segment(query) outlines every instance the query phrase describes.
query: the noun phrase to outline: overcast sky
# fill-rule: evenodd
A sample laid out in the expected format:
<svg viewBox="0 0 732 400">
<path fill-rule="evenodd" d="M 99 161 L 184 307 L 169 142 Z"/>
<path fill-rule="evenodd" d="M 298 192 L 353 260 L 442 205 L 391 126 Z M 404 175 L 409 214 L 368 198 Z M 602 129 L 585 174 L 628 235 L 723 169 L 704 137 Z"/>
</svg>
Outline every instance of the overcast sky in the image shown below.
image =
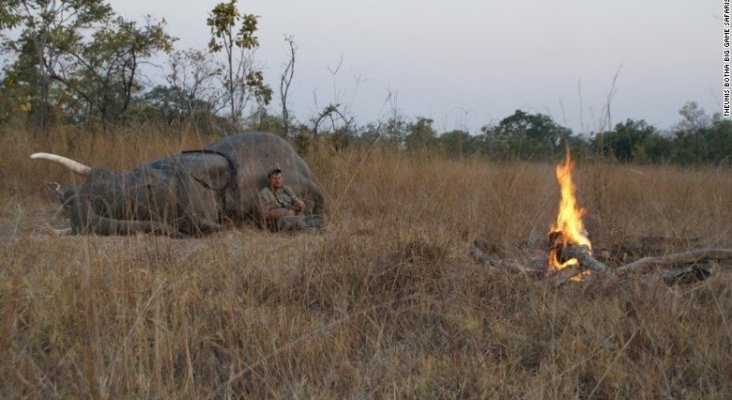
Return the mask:
<svg viewBox="0 0 732 400">
<path fill-rule="evenodd" d="M 306 121 L 329 103 L 339 103 L 348 107 L 360 125 L 386 119 L 397 109 L 404 117 L 432 117 L 438 130 L 467 129 L 475 134 L 482 125 L 498 122 L 518 109 L 546 114 L 577 133 L 599 130 L 604 122 L 603 111 L 611 91 L 613 78 L 617 76 L 610 106 L 612 123 L 639 118 L 663 130 L 671 127 L 681 119 L 677 111 L 688 101 L 696 101 L 710 114 L 721 111 L 722 47 L 722 0 L 552 0 L 519 2 L 511 0 L 298 0 L 252 0 L 239 2 L 239 10 L 259 16 L 260 49 L 255 56 L 274 89 L 288 55 L 284 35 L 292 35 L 298 46 L 295 76 L 291 94 L 291 107 L 299 120 Z M 205 48 L 210 34 L 204 20 L 218 0 L 111 0 L 112 7 L 124 17 L 142 20 L 145 14 L 166 20 L 169 33 L 179 38 L 176 49 Z M 336 76 L 329 72 L 342 64 Z"/>
</svg>

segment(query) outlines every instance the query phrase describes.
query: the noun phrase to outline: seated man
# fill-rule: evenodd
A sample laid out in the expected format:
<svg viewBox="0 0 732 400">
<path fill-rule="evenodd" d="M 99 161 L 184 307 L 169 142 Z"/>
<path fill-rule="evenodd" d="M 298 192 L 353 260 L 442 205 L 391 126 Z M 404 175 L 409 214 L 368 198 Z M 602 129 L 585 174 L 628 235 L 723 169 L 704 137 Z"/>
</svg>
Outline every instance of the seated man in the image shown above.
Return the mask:
<svg viewBox="0 0 732 400">
<path fill-rule="evenodd" d="M 294 192 L 291 187 L 283 184 L 283 178 L 282 171 L 277 165 L 268 172 L 269 185 L 261 190 L 259 194 L 259 199 L 263 215 L 270 230 L 275 231 L 293 231 L 319 228 L 322 224 L 322 219 L 318 216 L 313 215 L 305 217 L 301 214 L 305 211 L 305 203 Z"/>
</svg>

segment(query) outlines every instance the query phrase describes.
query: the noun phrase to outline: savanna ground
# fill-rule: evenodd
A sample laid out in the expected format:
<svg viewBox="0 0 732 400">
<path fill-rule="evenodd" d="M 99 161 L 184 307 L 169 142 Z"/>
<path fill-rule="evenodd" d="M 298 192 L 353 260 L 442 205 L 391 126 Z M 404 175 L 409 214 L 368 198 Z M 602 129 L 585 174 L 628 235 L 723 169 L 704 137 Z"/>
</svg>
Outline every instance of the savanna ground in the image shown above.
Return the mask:
<svg viewBox="0 0 732 400">
<path fill-rule="evenodd" d="M 92 140 L 61 131 L 53 143 L 34 142 L 24 134 L 3 133 L 0 141 L 0 393 L 6 398 L 306 398 L 329 399 L 356 398 L 687 398 L 724 399 L 732 397 L 732 269 L 730 265 L 712 266 L 713 277 L 700 283 L 674 286 L 632 279 L 616 285 L 574 284 L 555 289 L 543 282 L 509 272 L 489 271 L 466 256 L 472 239 L 485 237 L 501 257 L 519 260 L 544 252 L 547 233 L 559 196 L 552 165 L 522 162 L 495 164 L 479 158 L 458 161 L 427 154 L 407 154 L 382 149 L 329 151 L 326 146 L 308 154 L 309 163 L 328 194 L 328 228 L 319 234 L 278 235 L 247 226 L 198 239 L 181 240 L 151 236 L 113 237 L 49 235 L 42 225 L 66 226 L 51 195 L 43 187 L 47 179 L 70 183 L 75 178 L 56 165 L 27 158 L 34 151 L 53 151 L 92 164 L 122 169 L 215 140 L 207 138 L 121 134 Z M 672 252 L 704 247 L 732 247 L 732 170 L 725 168 L 682 169 L 670 166 L 628 166 L 578 161 L 575 180 L 581 205 L 592 214 L 591 238 L 596 249 L 616 257 L 611 267 L 632 259 L 611 253 L 650 236 L 684 239 L 663 251 Z"/>
</svg>

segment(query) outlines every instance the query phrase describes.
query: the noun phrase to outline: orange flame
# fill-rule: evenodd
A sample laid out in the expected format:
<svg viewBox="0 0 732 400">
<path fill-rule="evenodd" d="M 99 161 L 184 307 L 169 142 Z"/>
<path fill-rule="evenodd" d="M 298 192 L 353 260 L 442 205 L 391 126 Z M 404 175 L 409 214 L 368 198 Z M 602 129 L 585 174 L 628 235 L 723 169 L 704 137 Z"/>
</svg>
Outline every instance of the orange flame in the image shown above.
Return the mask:
<svg viewBox="0 0 732 400">
<path fill-rule="evenodd" d="M 555 222 L 550 229 L 550 237 L 554 238 L 554 242 L 550 251 L 549 262 L 549 268 L 556 272 L 569 266 L 578 264 L 578 260 L 571 259 L 561 263 L 560 256 L 561 250 L 570 244 L 579 245 L 586 245 L 591 251 L 591 244 L 589 239 L 585 236 L 582 221 L 585 210 L 578 206 L 575 195 L 576 189 L 572 177 L 573 163 L 568 148 L 564 162 L 557 165 L 556 170 L 557 179 L 560 185 L 561 193 L 561 198 L 557 217 Z"/>
</svg>

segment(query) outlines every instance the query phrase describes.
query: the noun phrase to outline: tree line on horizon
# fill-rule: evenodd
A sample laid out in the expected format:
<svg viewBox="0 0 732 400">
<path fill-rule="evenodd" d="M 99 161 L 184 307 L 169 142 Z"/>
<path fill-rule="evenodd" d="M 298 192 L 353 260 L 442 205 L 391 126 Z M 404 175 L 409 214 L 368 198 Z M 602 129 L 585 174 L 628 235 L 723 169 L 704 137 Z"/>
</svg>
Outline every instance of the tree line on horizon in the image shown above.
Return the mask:
<svg viewBox="0 0 732 400">
<path fill-rule="evenodd" d="M 6 58 L 0 74 L 0 124 L 22 124 L 35 134 L 47 138 L 57 126 L 79 126 L 90 132 L 114 132 L 121 127 L 153 126 L 163 134 L 173 134 L 192 130 L 196 132 L 235 132 L 244 129 L 257 129 L 276 133 L 292 141 L 303 151 L 314 140 L 325 142 L 336 149 L 352 146 L 376 145 L 391 146 L 408 151 L 439 151 L 457 158 L 481 155 L 494 160 L 556 160 L 568 148 L 581 157 L 614 159 L 620 162 L 732 165 L 732 123 L 716 113 L 710 116 L 693 101 L 681 107 L 679 123 L 668 131 L 661 131 L 641 120 L 627 120 L 589 136 L 576 134 L 541 113 L 530 113 L 520 110 L 473 133 L 464 130 L 436 131 L 433 120 L 424 117 L 408 118 L 395 111 L 387 120 L 358 125 L 348 109 L 338 104 L 329 104 L 305 121 L 297 120 L 289 110 L 289 90 L 294 77 L 297 46 L 292 36 L 284 38 L 289 50 L 289 59 L 278 79 L 279 87 L 275 90 L 268 85 L 253 56 L 260 43 L 257 37 L 258 17 L 239 11 L 236 0 L 219 3 L 209 13 L 205 21 L 211 34 L 207 49 L 175 50 L 176 39 L 165 31 L 165 21 L 148 17 L 143 24 L 122 18 L 103 0 L 68 0 L 57 2 L 41 0 L 5 0 L 0 5 L 0 46 Z M 151 77 L 149 71 L 161 55 L 165 56 L 162 80 Z M 272 99 L 278 100 L 278 110 L 273 110 Z"/>
</svg>

